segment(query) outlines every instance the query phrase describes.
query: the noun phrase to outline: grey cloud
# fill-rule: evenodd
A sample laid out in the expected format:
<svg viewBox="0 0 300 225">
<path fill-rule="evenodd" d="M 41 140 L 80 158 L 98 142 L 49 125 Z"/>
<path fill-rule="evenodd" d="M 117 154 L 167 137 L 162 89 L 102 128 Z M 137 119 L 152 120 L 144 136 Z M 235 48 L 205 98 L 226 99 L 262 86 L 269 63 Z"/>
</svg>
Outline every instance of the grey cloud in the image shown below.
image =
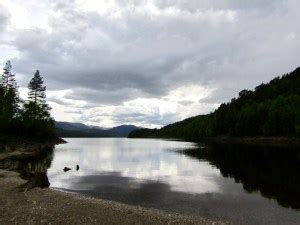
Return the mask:
<svg viewBox="0 0 300 225">
<path fill-rule="evenodd" d="M 67 94 L 64 98 L 68 99 L 83 100 L 92 105 L 120 105 L 124 102 L 139 97 L 154 97 L 159 99 L 178 87 L 192 84 L 208 86 L 216 90 L 213 94 L 200 102 L 215 104 L 230 100 L 240 89 L 253 88 L 260 83 L 292 70 L 298 65 L 300 43 L 299 39 L 300 31 L 298 24 L 300 17 L 298 11 L 300 4 L 297 0 L 286 1 L 272 0 L 261 1 L 257 0 L 238 1 L 230 0 L 221 1 L 215 0 L 180 0 L 126 1 L 117 0 L 119 17 L 108 14 L 102 15 L 96 12 L 81 10 L 74 1 L 47 3 L 60 16 L 50 15 L 48 19 L 50 31 L 42 28 L 34 28 L 25 30 L 15 29 L 11 44 L 21 53 L 13 62 L 16 66 L 17 72 L 25 74 L 24 79 L 19 82 L 20 86 L 25 86 L 36 68 L 41 70 L 49 90 L 73 89 L 73 93 Z M 151 115 L 138 115 L 128 111 L 129 115 L 114 115 L 116 121 L 121 121 L 125 117 L 131 120 L 146 121 L 159 124 L 176 118 L 172 115 L 162 117 L 158 112 Z M 149 2 L 155 5 L 160 12 L 155 14 L 145 6 Z M 0 25 L 7 23 L 7 18 L 2 16 L 0 7 Z M 59 104 L 59 100 L 51 99 Z M 181 102 L 183 106 L 189 102 Z"/>
<path fill-rule="evenodd" d="M 70 99 L 83 100 L 89 102 L 93 104 L 100 104 L 98 103 L 109 105 L 121 103 L 122 101 L 130 99 L 133 99 L 140 95 L 139 90 L 128 88 L 120 88 L 114 87 L 113 89 L 109 90 L 109 86 L 106 90 L 106 88 L 100 88 L 99 86 L 99 89 L 90 89 L 74 88 L 72 93 L 65 94 L 65 98 Z M 96 83 L 95 86 L 97 85 Z"/>
<path fill-rule="evenodd" d="M 179 101 L 178 103 L 185 106 L 190 105 L 194 102 L 192 101 Z"/>
<path fill-rule="evenodd" d="M 116 123 L 114 124 L 135 124 L 143 126 L 151 126 L 149 125 L 160 126 L 165 125 L 174 122 L 177 118 L 178 120 L 176 113 L 172 113 L 161 115 L 157 112 L 150 115 L 149 114 L 137 113 L 134 112 L 122 113 L 115 112 L 111 114 L 102 114 L 97 116 L 93 116 L 91 120 L 89 120 L 95 123 L 101 123 L 102 120 L 107 117 L 111 119 Z M 83 115 L 79 118 L 84 121 L 88 118 Z"/>
<path fill-rule="evenodd" d="M 54 96 L 47 97 L 47 101 L 61 105 L 68 107 L 72 107 L 72 109 L 82 112 L 83 112 L 83 109 L 90 109 L 101 106 L 102 105 L 92 103 L 92 102 L 85 102 L 81 104 L 80 105 L 72 101 L 75 97 L 76 99 L 76 94 L 74 98 L 73 94 L 70 99 L 68 96 L 70 96 L 67 94 L 62 97 Z M 68 110 L 65 112 L 70 111 L 72 110 Z M 76 100 L 80 100 L 79 98 Z M 84 99 L 83 97 L 82 99 Z"/>
<path fill-rule="evenodd" d="M 224 9 L 243 10 L 247 10 L 256 9 L 264 11 L 275 7 L 276 5 L 281 3 L 283 1 L 277 0 L 263 0 L 265 1 L 257 0 L 246 0 L 242 1 L 230 0 L 221 0 L 223 1 L 215 0 L 176 0 L 177 1 L 169 0 L 155 0 L 156 3 L 159 7 L 164 8 L 173 7 L 177 7 L 181 9 L 188 10 L 192 12 L 199 9 Z"/>
<path fill-rule="evenodd" d="M 5 29 L 9 22 L 10 15 L 5 7 L 3 7 L 0 3 L 0 28 L 2 32 Z"/>
<path fill-rule="evenodd" d="M 67 113 L 76 114 L 83 114 L 84 112 L 84 110 L 82 109 L 75 108 L 73 109 L 66 110 L 63 112 Z"/>
<path fill-rule="evenodd" d="M 64 99 L 52 96 L 53 97 L 48 97 L 47 100 L 54 103 L 66 106 L 73 106 L 73 104 L 64 100 Z"/>
</svg>

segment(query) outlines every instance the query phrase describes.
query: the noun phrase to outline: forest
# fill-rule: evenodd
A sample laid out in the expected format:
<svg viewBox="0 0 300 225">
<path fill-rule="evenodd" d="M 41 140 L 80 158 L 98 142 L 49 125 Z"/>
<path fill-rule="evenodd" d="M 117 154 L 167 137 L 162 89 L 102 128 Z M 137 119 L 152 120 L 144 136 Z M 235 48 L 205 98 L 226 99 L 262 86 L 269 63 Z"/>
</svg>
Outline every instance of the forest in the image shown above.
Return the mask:
<svg viewBox="0 0 300 225">
<path fill-rule="evenodd" d="M 27 100 L 20 99 L 16 80 L 16 76 L 12 71 L 12 65 L 10 61 L 7 61 L 3 69 L 0 85 L 0 136 L 14 136 L 37 139 L 41 140 L 53 138 L 55 135 L 54 119 L 50 116 L 50 108 L 46 101 L 46 87 L 38 69 L 34 74 L 28 85 L 28 96 Z"/>
<path fill-rule="evenodd" d="M 292 72 L 275 78 L 266 84 L 262 83 L 253 90 L 241 90 L 237 98 L 233 98 L 230 102 L 221 104 L 215 111 L 206 115 L 201 115 L 189 118 L 166 126 L 159 129 L 143 129 L 134 131 L 129 134 L 130 138 L 147 137 L 161 137 L 178 138 L 195 139 L 203 137 L 229 136 L 236 137 L 273 136 L 291 136 L 295 137 L 300 135 L 300 67 Z"/>
</svg>

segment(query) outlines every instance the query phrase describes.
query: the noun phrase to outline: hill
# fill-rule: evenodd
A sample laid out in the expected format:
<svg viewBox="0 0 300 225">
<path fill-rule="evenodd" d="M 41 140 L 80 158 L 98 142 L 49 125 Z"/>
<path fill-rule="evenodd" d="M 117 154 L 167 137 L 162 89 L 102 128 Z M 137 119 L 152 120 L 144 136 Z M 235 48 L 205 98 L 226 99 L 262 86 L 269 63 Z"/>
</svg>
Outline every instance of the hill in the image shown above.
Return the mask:
<svg viewBox="0 0 300 225">
<path fill-rule="evenodd" d="M 107 129 L 95 126 L 89 126 L 81 123 L 77 123 L 65 122 L 57 121 L 56 123 L 55 121 L 56 132 L 57 136 L 62 137 L 127 137 L 129 133 L 140 128 L 133 125 L 123 125 Z"/>
<path fill-rule="evenodd" d="M 142 129 L 134 131 L 129 134 L 130 138 L 149 137 L 161 137 L 178 138 L 195 139 L 203 137 L 216 137 L 220 136 L 241 137 L 266 136 L 300 136 L 300 68 L 297 68 L 296 70 L 288 74 L 275 78 L 268 83 L 259 85 L 253 90 L 242 90 L 239 94 L 237 98 L 233 98 L 230 102 L 221 104 L 220 107 L 210 114 L 192 117 L 166 126 L 159 129 Z"/>
</svg>

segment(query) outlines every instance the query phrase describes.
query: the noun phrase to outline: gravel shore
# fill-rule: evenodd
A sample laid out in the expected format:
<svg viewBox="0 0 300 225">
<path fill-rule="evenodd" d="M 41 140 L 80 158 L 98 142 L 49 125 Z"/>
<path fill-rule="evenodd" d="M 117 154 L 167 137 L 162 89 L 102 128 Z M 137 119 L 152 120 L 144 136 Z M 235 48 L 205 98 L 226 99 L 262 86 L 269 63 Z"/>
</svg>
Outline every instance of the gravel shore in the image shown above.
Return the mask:
<svg viewBox="0 0 300 225">
<path fill-rule="evenodd" d="M 195 217 L 191 217 L 175 214 L 168 214 L 157 210 L 147 209 L 140 207 L 127 205 L 109 201 L 84 197 L 77 194 L 67 193 L 46 189 L 35 188 L 26 192 L 19 192 L 18 187 L 26 182 L 19 177 L 18 173 L 4 170 L 0 170 L 0 224 L 119 224 L 207 224 L 213 225 L 222 224 L 229 224 L 221 221 L 211 221 L 203 218 Z"/>
</svg>

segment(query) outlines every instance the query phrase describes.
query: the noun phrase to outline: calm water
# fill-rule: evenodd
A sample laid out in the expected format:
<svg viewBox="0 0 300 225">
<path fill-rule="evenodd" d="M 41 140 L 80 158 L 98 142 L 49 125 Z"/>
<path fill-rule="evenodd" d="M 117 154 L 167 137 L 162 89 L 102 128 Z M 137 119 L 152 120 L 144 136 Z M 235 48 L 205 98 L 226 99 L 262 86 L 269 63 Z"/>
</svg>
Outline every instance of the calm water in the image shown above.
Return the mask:
<svg viewBox="0 0 300 225">
<path fill-rule="evenodd" d="M 180 213 L 196 215 L 227 220 L 243 224 L 300 224 L 300 152 L 294 149 L 270 149 L 253 147 L 233 146 L 206 146 L 199 144 L 185 142 L 149 139 L 81 139 L 67 139 L 68 143 L 56 146 L 51 164 L 47 171 L 48 177 L 52 188 L 68 191 L 76 192 L 95 197 Z M 63 167 L 69 167 L 73 170 L 64 173 Z M 81 166 L 77 172 L 76 165 Z"/>
</svg>

